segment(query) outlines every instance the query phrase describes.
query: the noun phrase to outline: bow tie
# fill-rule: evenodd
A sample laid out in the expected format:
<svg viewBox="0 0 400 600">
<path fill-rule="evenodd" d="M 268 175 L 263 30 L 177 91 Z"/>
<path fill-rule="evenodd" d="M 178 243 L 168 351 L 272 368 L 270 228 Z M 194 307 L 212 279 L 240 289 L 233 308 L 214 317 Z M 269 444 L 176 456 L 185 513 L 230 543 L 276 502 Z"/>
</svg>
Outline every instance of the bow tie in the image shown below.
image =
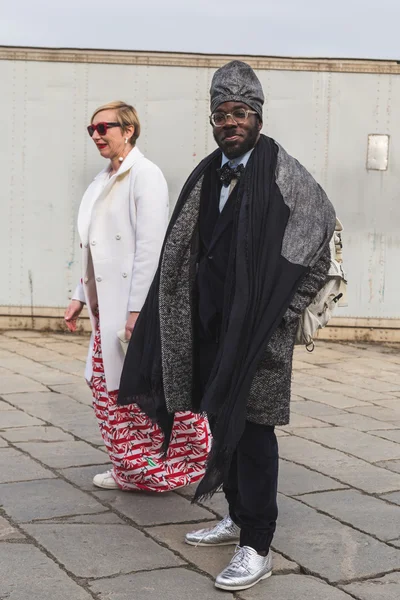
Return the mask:
<svg viewBox="0 0 400 600">
<path fill-rule="evenodd" d="M 245 168 L 243 164 L 239 164 L 239 165 L 233 168 L 229 166 L 229 163 L 225 163 L 223 167 L 217 169 L 217 173 L 221 182 L 222 182 L 223 186 L 228 187 L 233 179 L 239 180 Z"/>
</svg>

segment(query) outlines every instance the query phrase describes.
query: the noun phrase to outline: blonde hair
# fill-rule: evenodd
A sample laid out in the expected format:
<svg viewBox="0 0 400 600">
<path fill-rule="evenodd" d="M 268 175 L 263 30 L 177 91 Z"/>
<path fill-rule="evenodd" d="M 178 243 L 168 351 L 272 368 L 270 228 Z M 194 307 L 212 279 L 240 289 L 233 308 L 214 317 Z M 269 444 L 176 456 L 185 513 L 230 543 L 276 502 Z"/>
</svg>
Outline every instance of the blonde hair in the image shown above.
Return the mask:
<svg viewBox="0 0 400 600">
<path fill-rule="evenodd" d="M 129 141 L 132 146 L 135 146 L 136 141 L 139 137 L 141 128 L 136 109 L 132 106 L 121 101 L 113 101 L 97 108 L 91 118 L 91 124 L 95 116 L 100 112 L 106 110 L 116 110 L 116 118 L 118 122 L 123 130 L 130 126 L 134 126 L 134 132 Z"/>
</svg>

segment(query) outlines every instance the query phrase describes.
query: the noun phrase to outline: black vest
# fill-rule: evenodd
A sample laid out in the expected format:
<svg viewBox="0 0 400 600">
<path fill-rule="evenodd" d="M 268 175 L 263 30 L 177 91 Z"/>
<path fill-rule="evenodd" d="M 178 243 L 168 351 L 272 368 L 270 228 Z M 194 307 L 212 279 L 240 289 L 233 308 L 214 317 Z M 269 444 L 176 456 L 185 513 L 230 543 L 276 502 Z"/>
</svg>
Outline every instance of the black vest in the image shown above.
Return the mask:
<svg viewBox="0 0 400 600">
<path fill-rule="evenodd" d="M 231 248 L 235 203 L 237 196 L 238 184 L 230 195 L 221 213 L 219 211 L 220 194 L 222 185 L 216 172 L 222 162 L 219 155 L 206 171 L 202 185 L 199 222 L 200 251 L 197 274 L 198 310 L 199 333 L 200 339 L 218 342 L 222 320 L 225 280 Z"/>
</svg>

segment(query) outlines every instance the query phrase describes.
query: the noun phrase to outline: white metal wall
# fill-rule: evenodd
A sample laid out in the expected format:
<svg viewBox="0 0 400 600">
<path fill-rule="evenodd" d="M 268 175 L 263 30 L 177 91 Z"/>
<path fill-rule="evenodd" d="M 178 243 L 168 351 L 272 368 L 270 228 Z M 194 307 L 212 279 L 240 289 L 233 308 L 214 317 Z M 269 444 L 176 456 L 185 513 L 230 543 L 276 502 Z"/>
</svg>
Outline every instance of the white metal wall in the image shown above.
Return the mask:
<svg viewBox="0 0 400 600">
<path fill-rule="evenodd" d="M 208 121 L 208 92 L 213 70 L 205 68 L 56 62 L 32 62 L 0 60 L 2 130 L 0 148 L 1 203 L 0 208 L 0 306 L 64 307 L 80 275 L 76 217 L 82 193 L 93 177 L 105 165 L 85 130 L 93 109 L 110 100 L 121 99 L 136 105 L 142 124 L 138 147 L 165 172 L 169 185 L 172 204 L 176 199 L 180 187 L 195 164 L 215 147 Z M 399 129 L 400 75 L 263 70 L 258 71 L 265 93 L 264 131 L 276 139 L 311 171 L 329 194 L 345 227 L 345 257 L 349 280 L 349 307 L 340 311 L 339 316 L 399 318 L 400 279 L 396 265 L 400 265 L 400 200 Z M 384 172 L 366 170 L 367 137 L 372 133 L 390 133 L 389 169 Z"/>
</svg>

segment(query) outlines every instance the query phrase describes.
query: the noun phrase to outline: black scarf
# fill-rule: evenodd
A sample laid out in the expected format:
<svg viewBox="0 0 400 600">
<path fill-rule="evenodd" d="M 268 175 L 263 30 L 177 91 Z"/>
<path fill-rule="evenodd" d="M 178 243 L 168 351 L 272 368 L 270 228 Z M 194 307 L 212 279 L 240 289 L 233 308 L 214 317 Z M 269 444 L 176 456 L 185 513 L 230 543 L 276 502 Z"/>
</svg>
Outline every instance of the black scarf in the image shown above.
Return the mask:
<svg viewBox="0 0 400 600">
<path fill-rule="evenodd" d="M 297 264 L 288 260 L 282 255 L 285 233 L 292 213 L 276 182 L 277 159 L 279 148 L 272 139 L 261 136 L 250 158 L 239 185 L 231 253 L 226 280 L 222 331 L 218 354 L 201 404 L 213 421 L 213 445 L 209 457 L 206 473 L 196 492 L 196 499 L 212 493 L 222 484 L 245 426 L 247 398 L 255 373 L 272 335 L 281 321 L 302 278 L 308 271 L 310 264 L 314 263 L 332 234 L 334 222 L 329 201 L 326 208 L 327 218 L 308 235 L 315 236 L 312 247 L 312 256 L 307 264 Z M 134 401 L 154 420 L 158 422 L 169 440 L 173 416 L 168 414 L 163 388 L 158 294 L 161 268 L 159 268 L 151 287 L 144 307 L 136 324 L 128 350 L 122 375 L 118 402 L 123 405 Z M 167 240 L 193 188 L 212 161 L 221 152 L 217 150 L 201 162 L 186 182 L 179 198 L 166 235 Z M 315 190 L 318 201 L 307 210 L 316 210 L 320 202 L 320 191 Z M 292 233 L 292 244 L 300 243 Z M 161 266 L 166 241 L 159 261 Z"/>
</svg>

